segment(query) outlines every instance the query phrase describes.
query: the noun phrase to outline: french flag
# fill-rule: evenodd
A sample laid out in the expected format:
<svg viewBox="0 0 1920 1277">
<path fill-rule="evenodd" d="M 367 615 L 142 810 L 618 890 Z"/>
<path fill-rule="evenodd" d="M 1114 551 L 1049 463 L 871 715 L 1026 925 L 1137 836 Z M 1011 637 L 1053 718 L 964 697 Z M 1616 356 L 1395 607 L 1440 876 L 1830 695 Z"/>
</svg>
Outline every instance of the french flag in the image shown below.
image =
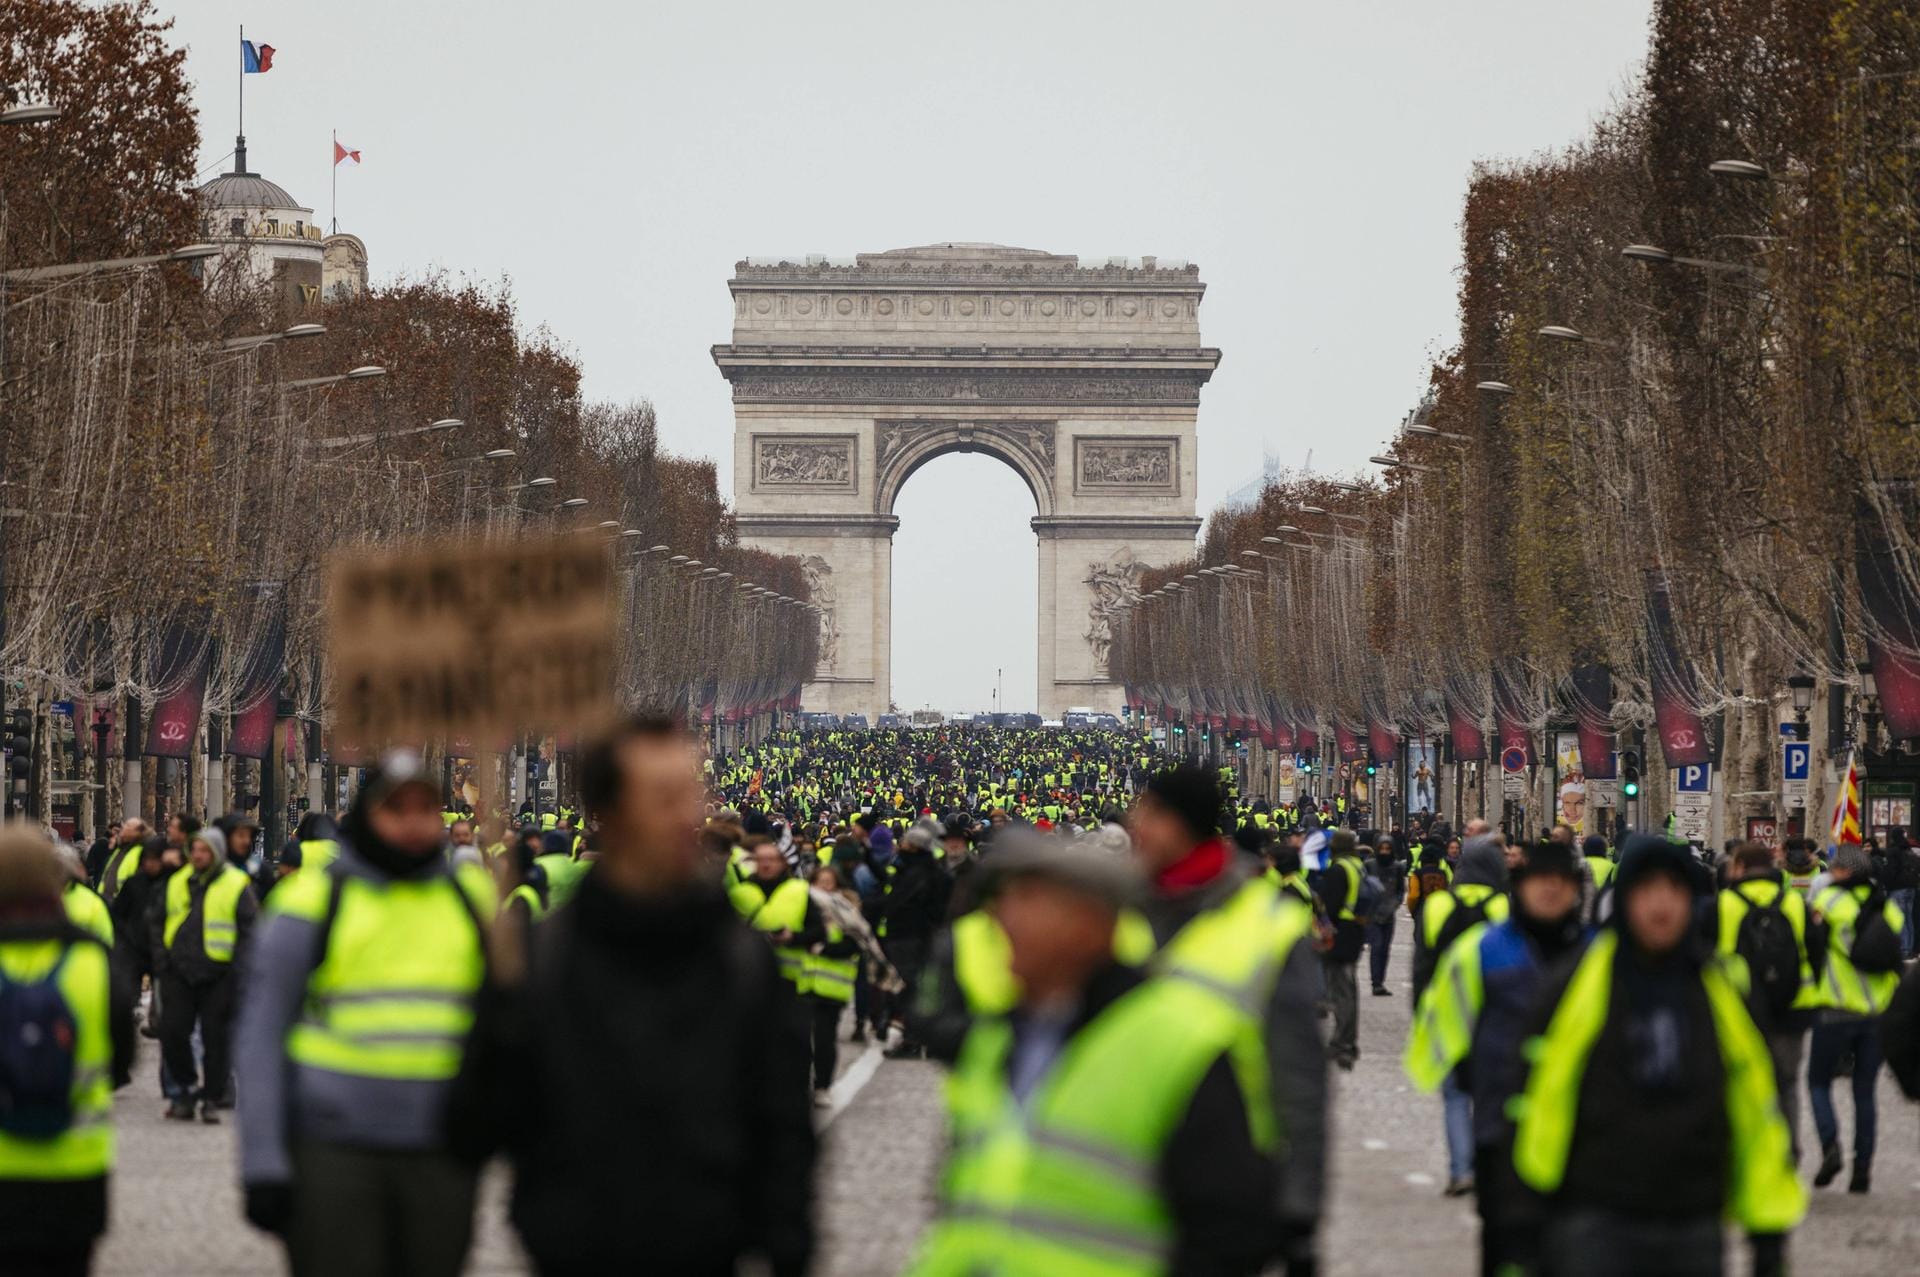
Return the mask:
<svg viewBox="0 0 1920 1277">
<path fill-rule="evenodd" d="M 243 73 L 265 73 L 271 69 L 272 60 L 276 51 L 274 47 L 265 43 L 255 44 L 255 42 L 242 39 Z"/>
</svg>

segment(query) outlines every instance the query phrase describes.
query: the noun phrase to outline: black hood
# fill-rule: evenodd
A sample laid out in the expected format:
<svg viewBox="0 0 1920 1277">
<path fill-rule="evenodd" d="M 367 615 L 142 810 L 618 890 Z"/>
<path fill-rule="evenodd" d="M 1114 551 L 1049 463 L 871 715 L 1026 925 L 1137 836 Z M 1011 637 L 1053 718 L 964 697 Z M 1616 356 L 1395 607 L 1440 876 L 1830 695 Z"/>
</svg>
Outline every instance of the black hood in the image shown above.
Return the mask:
<svg viewBox="0 0 1920 1277">
<path fill-rule="evenodd" d="M 395 878 L 424 877 L 439 871 L 445 863 L 436 850 L 418 857 L 407 855 L 380 838 L 372 828 L 369 816 L 373 802 L 372 791 L 364 788 L 341 823 L 340 832 L 342 839 L 373 867 Z"/>
</svg>

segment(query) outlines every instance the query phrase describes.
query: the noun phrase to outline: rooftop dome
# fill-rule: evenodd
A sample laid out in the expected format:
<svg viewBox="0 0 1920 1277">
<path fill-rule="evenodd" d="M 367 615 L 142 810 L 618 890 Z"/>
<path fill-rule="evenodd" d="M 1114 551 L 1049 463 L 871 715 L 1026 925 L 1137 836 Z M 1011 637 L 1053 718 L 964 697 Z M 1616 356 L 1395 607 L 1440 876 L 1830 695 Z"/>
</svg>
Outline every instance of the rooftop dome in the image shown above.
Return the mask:
<svg viewBox="0 0 1920 1277">
<path fill-rule="evenodd" d="M 218 176 L 199 188 L 199 196 L 208 208 L 304 208 L 290 194 L 277 184 L 257 175 L 248 173 L 230 173 Z"/>
<path fill-rule="evenodd" d="M 269 208 L 306 209 L 282 187 L 248 170 L 245 136 L 236 138 L 235 170 L 216 177 L 198 188 L 198 195 L 206 208 Z"/>
</svg>

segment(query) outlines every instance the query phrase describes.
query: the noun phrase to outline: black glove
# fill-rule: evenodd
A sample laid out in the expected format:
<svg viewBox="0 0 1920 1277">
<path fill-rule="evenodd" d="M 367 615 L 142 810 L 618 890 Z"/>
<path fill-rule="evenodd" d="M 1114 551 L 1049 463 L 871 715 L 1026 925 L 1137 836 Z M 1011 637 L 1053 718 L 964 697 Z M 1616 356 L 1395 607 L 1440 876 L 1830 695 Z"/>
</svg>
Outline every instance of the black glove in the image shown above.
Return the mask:
<svg viewBox="0 0 1920 1277">
<path fill-rule="evenodd" d="M 1754 1234 L 1750 1238 L 1753 1277 L 1783 1277 L 1786 1272 L 1786 1253 L 1784 1236 L 1780 1234 Z"/>
<path fill-rule="evenodd" d="M 290 1183 L 270 1182 L 246 1184 L 244 1212 L 247 1221 L 260 1230 L 278 1236 L 284 1236 L 293 1215 L 293 1191 Z"/>
<path fill-rule="evenodd" d="M 1313 1277 L 1317 1270 L 1315 1247 L 1316 1221 L 1311 1218 L 1301 1219 L 1288 1218 L 1280 1221 L 1278 1252 L 1287 1277 Z"/>
</svg>

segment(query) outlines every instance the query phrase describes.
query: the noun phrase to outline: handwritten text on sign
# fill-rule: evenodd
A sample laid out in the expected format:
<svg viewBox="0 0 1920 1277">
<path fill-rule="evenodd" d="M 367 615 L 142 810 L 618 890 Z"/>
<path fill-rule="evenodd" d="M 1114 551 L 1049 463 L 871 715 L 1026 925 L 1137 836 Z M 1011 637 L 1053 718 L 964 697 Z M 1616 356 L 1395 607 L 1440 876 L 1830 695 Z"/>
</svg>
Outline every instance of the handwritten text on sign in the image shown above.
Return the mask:
<svg viewBox="0 0 1920 1277">
<path fill-rule="evenodd" d="M 335 559 L 330 576 L 330 620 L 336 731 L 342 738 L 370 742 L 415 743 L 460 736 L 493 739 L 532 729 L 581 727 L 604 715 L 610 703 L 613 677 L 609 600 L 611 569 L 605 548 L 588 539 L 568 538 L 497 545 L 447 542 Z"/>
</svg>

